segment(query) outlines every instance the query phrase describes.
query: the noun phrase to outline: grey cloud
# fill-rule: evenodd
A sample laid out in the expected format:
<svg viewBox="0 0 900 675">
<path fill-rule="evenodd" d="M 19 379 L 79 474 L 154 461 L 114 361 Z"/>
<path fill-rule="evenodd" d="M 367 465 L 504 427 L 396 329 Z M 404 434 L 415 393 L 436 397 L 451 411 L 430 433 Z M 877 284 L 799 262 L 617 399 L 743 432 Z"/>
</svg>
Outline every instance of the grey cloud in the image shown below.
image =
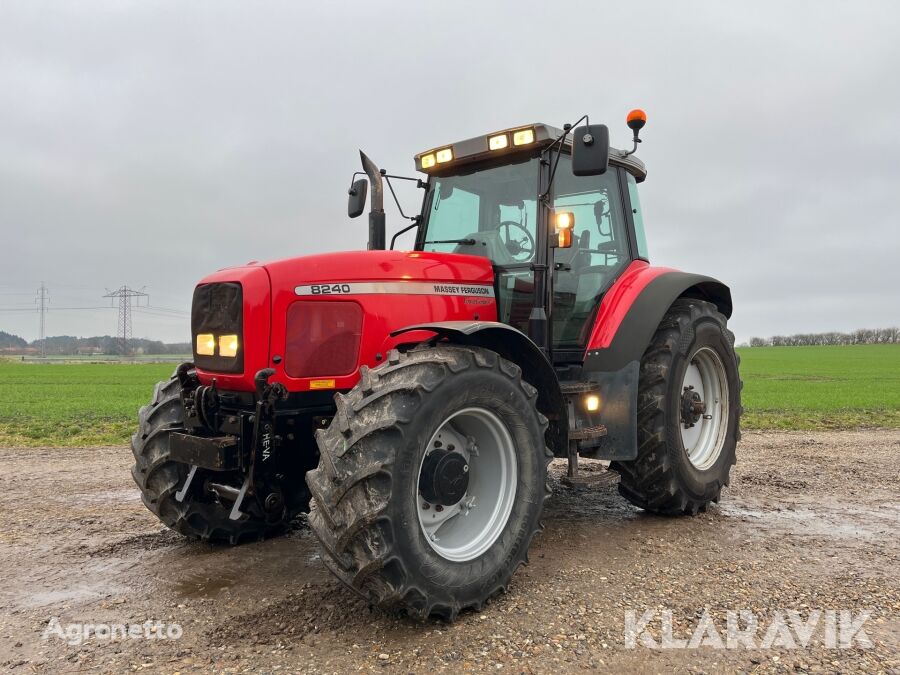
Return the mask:
<svg viewBox="0 0 900 675">
<path fill-rule="evenodd" d="M 716 275 L 733 286 L 737 336 L 900 324 L 897 209 L 900 92 L 894 84 L 900 65 L 900 10 L 895 3 L 532 3 L 211 3 L 18 2 L 0 7 L 0 229 L 3 244 L 0 292 L 29 292 L 46 278 L 57 306 L 96 298 L 106 286 L 147 285 L 157 305 L 186 309 L 195 279 L 219 267 L 259 259 L 364 246 L 365 224 L 345 218 L 345 189 L 360 146 L 391 171 L 411 173 L 413 153 L 441 143 L 536 119 L 559 125 L 586 112 L 612 126 L 614 143 L 627 144 L 623 116 L 630 107 L 643 106 L 650 116 L 640 153 L 651 172 L 642 192 L 653 262 Z M 115 330 L 110 314 L 59 312 L 50 315 L 50 332 L 85 334 Z M 186 320 L 135 317 L 135 333 L 170 340 L 185 339 Z M 36 316 L 0 312 L 0 328 L 35 338 Z M 417 193 L 406 189 L 403 197 L 412 208 Z"/>
</svg>

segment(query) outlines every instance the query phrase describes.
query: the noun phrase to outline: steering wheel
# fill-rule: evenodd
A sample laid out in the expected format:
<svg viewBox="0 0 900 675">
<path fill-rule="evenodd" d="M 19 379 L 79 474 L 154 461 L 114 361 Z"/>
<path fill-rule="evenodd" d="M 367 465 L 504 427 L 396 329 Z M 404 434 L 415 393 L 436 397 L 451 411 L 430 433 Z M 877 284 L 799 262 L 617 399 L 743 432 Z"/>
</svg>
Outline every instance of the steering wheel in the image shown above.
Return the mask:
<svg viewBox="0 0 900 675">
<path fill-rule="evenodd" d="M 496 227 L 499 237 L 514 261 L 519 262 L 530 260 L 534 252 L 535 246 L 535 242 L 532 235 L 525 226 L 518 222 L 514 221 L 501 221 Z M 510 228 L 515 228 L 521 231 L 524 237 L 520 239 L 514 238 L 510 231 Z"/>
</svg>

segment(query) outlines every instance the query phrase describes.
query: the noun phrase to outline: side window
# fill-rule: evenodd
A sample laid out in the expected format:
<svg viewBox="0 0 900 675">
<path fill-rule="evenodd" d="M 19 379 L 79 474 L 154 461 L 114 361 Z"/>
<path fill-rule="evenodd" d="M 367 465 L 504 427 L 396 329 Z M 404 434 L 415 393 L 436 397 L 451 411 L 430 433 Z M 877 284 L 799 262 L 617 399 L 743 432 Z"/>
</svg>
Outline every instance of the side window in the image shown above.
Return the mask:
<svg viewBox="0 0 900 675">
<path fill-rule="evenodd" d="M 616 169 L 612 168 L 603 175 L 584 177 L 574 176 L 568 166 L 563 167 L 562 163 L 557 172 L 553 206 L 554 211 L 569 211 L 575 214 L 575 242 L 569 251 L 573 254 L 581 252 L 580 259 L 574 262 L 592 265 L 614 265 L 622 258 L 628 256 L 628 241 L 625 233 L 623 211 L 619 192 Z"/>
<path fill-rule="evenodd" d="M 583 347 L 591 327 L 591 321 L 602 294 L 631 258 L 625 215 L 619 183 L 620 171 L 612 166 L 604 175 L 581 177 L 572 175 L 569 157 L 563 156 L 555 177 L 553 211 L 571 211 L 575 217 L 573 244 L 570 249 L 554 249 L 553 306 L 553 343 L 556 348 Z"/>
<path fill-rule="evenodd" d="M 649 259 L 646 237 L 637 186 L 634 176 L 628 173 L 627 178 L 628 190 L 633 216 L 638 253 L 638 257 L 645 259 Z"/>
</svg>

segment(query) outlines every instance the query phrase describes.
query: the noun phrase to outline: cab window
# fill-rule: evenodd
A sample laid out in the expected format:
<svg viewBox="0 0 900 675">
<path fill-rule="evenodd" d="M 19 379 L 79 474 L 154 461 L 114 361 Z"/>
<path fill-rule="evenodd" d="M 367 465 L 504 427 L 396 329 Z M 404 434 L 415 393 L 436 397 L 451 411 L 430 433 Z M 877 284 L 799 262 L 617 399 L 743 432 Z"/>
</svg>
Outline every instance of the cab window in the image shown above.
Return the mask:
<svg viewBox="0 0 900 675">
<path fill-rule="evenodd" d="M 595 312 L 603 293 L 631 258 L 619 182 L 621 173 L 616 167 L 610 167 L 604 175 L 585 177 L 574 176 L 571 171 L 570 157 L 562 156 L 555 178 L 553 208 L 555 212 L 568 211 L 575 214 L 575 224 L 572 248 L 556 249 L 554 254 L 553 299 L 553 343 L 556 348 L 582 348 L 588 339 Z"/>
<path fill-rule="evenodd" d="M 643 215 L 639 198 L 637 185 L 635 177 L 629 173 L 627 176 L 627 181 L 630 206 L 632 210 L 638 257 L 645 260 L 649 260 L 645 229 L 644 230 Z"/>
</svg>

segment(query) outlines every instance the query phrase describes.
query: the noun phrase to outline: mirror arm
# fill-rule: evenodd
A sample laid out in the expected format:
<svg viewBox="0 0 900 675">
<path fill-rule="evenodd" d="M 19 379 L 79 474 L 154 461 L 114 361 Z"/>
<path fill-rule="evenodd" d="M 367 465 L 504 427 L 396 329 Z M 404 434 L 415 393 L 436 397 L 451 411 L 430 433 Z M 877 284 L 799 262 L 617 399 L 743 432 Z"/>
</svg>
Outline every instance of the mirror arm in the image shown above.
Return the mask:
<svg viewBox="0 0 900 675">
<path fill-rule="evenodd" d="M 393 198 L 400 214 L 404 219 L 413 220 L 417 217 L 412 217 L 406 216 L 401 206 L 398 198 L 395 192 L 390 179 L 395 176 L 389 176 L 383 169 L 381 173 L 384 177 Z M 412 178 L 407 180 L 413 180 Z"/>
<path fill-rule="evenodd" d="M 413 222 L 411 224 L 395 233 L 391 240 L 390 246 L 390 250 L 393 250 L 395 245 L 396 239 L 401 235 L 416 227 L 420 224 L 421 220 L 421 216 L 417 215 L 410 218 Z"/>
<path fill-rule="evenodd" d="M 575 127 L 584 119 L 589 126 L 589 115 L 585 114 L 573 124 L 564 124 L 563 133 L 552 143 L 543 150 L 541 154 L 542 156 L 548 152 L 552 151 L 553 147 L 559 144 L 557 151 L 556 158 L 549 177 L 546 191 L 539 196 L 540 201 L 546 200 L 549 194 L 555 176 L 556 170 L 560 160 L 562 148 L 565 140 L 571 129 Z"/>
<path fill-rule="evenodd" d="M 423 189 L 427 187 L 427 182 L 423 181 L 419 178 L 403 176 L 387 174 L 386 170 L 382 169 L 380 171 L 382 176 L 386 178 L 396 179 L 410 181 L 417 183 L 416 187 Z"/>
<path fill-rule="evenodd" d="M 366 175 L 365 172 L 357 171 L 355 172 L 354 172 L 351 178 L 350 188 L 348 188 L 348 194 L 353 194 L 353 184 L 355 181 L 357 176 L 362 176 Z"/>
</svg>

